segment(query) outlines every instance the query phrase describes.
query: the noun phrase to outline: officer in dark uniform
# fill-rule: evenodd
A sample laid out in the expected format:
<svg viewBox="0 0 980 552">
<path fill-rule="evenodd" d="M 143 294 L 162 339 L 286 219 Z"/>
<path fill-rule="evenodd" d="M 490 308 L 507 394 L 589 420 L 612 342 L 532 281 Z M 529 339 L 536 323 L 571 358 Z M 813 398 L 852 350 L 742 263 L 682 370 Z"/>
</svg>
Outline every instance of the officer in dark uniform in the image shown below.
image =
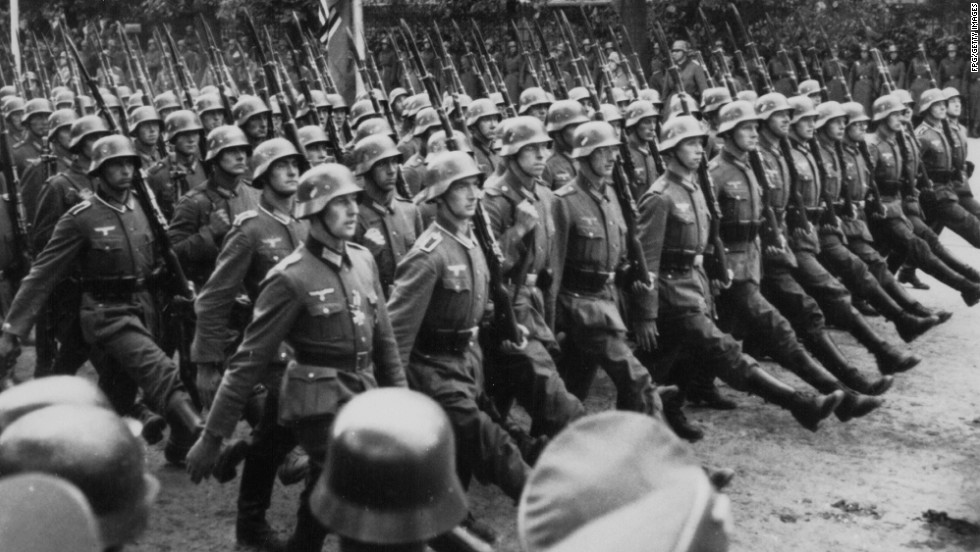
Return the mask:
<svg viewBox="0 0 980 552">
<path fill-rule="evenodd" d="M 541 177 L 545 184 L 552 190 L 557 190 L 569 183 L 576 177 L 578 172 L 575 161 L 569 156 L 573 148 L 572 139 L 575 129 L 582 124 L 590 120 L 585 107 L 578 100 L 558 100 L 549 107 L 547 115 L 546 129 L 553 142 L 553 147 L 551 153 L 547 158 L 544 172 Z"/>
<path fill-rule="evenodd" d="M 248 309 L 259 295 L 261 282 L 272 268 L 294 251 L 307 238 L 307 225 L 292 217 L 292 204 L 299 178 L 298 159 L 300 155 L 288 140 L 277 138 L 260 143 L 252 157 L 253 185 L 261 190 L 258 207 L 237 216 L 217 258 L 215 270 L 200 292 L 195 303 L 196 322 L 195 337 L 191 347 L 191 358 L 197 367 L 198 392 L 204 406 L 210 406 L 220 383 L 229 343 L 236 344 L 252 313 L 236 316 L 235 309 Z M 283 446 L 282 430 L 277 422 L 279 389 L 286 356 L 284 351 L 272 362 L 266 378 L 260 383 L 268 392 L 263 409 L 260 394 L 253 394 L 246 409 L 246 417 L 255 427 L 245 460 L 239 493 L 236 538 L 241 545 L 267 546 L 276 536 L 264 516 L 269 507 L 277 467 L 290 447 Z M 244 288 L 247 306 L 235 299 Z M 248 409 L 262 410 L 261 419 Z"/>
<path fill-rule="evenodd" d="M 223 439 L 231 437 L 254 385 L 263 380 L 279 355 L 280 346 L 284 341 L 293 349 L 295 358 L 286 369 L 278 411 L 280 423 L 289 426 L 295 439 L 310 455 L 310 472 L 300 499 L 296 528 L 286 548 L 291 552 L 320 552 L 327 531 L 311 516 L 309 496 L 323 468 L 332 420 L 343 405 L 359 393 L 381 386 L 405 387 L 406 382 L 373 259 L 366 249 L 350 242 L 355 233 L 357 210 L 356 195 L 361 192 L 353 174 L 340 164 L 324 164 L 308 171 L 301 176 L 293 215 L 310 221 L 310 233 L 305 244 L 274 267 L 265 279 L 255 303 L 254 316 L 245 333 L 244 340 L 230 360 L 207 421 L 206 430 L 188 455 L 188 469 L 194 482 L 211 473 Z"/>
<path fill-rule="evenodd" d="M 172 220 L 176 203 L 192 189 L 204 182 L 207 177 L 200 156 L 200 144 L 203 128 L 196 114 L 188 110 L 174 110 L 165 119 L 166 140 L 173 145 L 173 153 L 150 168 L 147 172 L 147 184 L 155 196 L 166 220 Z"/>
<path fill-rule="evenodd" d="M 801 185 L 807 173 L 797 174 L 804 159 L 800 153 L 790 149 L 791 160 L 784 156 L 780 143 L 788 139 L 791 122 L 808 114 L 816 114 L 809 101 L 800 97 L 791 102 L 779 93 L 771 93 L 760 97 L 756 103 L 758 113 L 763 122 L 759 140 L 759 149 L 772 191 L 770 195 L 773 208 L 789 247 L 788 251 L 764 251 L 761 288 L 763 296 L 788 318 L 798 336 L 803 338 L 809 350 L 851 388 L 866 394 L 878 394 L 888 387 L 889 378 L 869 379 L 858 372 L 837 346 L 827 330 L 827 322 L 848 331 L 875 356 L 880 371 L 885 374 L 906 371 L 921 362 L 921 358 L 899 349 L 878 335 L 871 326 L 852 305 L 849 291 L 815 259 L 819 245 L 812 226 L 806 216 L 803 195 L 798 196 L 803 203 L 802 211 L 793 198 L 793 194 L 802 194 Z"/>
<path fill-rule="evenodd" d="M 480 482 L 496 484 L 512 500 L 519 498 L 529 469 L 512 437 L 478 406 L 485 398 L 482 351 L 477 337 L 488 305 L 489 279 L 487 262 L 471 228 L 471 219 L 477 211 L 483 175 L 470 155 L 457 151 L 438 153 L 430 164 L 424 198 L 437 204 L 436 219 L 398 266 L 389 308 L 400 355 L 411 388 L 426 394 L 440 404 L 450 419 L 456 438 L 457 468 L 464 484 L 474 475 Z M 504 347 L 518 347 L 514 343 L 505 342 Z"/>
<path fill-rule="evenodd" d="M 566 390 L 549 351 L 558 351 L 558 344 L 548 322 L 553 319 L 554 304 L 546 304 L 545 297 L 550 296 L 538 283 L 547 284 L 552 275 L 551 255 L 555 234 L 553 215 L 554 194 L 540 178 L 546 167 L 545 154 L 550 140 L 543 125 L 535 117 L 522 116 L 505 120 L 500 128 L 505 170 L 502 175 L 492 177 L 485 185 L 484 207 L 503 256 L 503 268 L 517 321 L 529 330 L 526 345 L 518 351 L 494 350 L 489 352 L 486 373 L 487 389 L 502 416 L 507 414 L 514 399 L 529 413 L 532 423 L 530 433 L 534 438 L 543 435 L 551 437 L 585 412 L 580 400 Z M 563 100 L 572 103 L 582 109 L 575 100 Z"/>
<path fill-rule="evenodd" d="M 695 354 L 698 362 L 682 369 L 665 362 L 659 365 L 670 368 L 671 374 L 658 374 L 659 380 L 680 383 L 681 393 L 700 369 L 718 376 L 734 388 L 757 395 L 791 412 L 800 424 L 812 431 L 839 406 L 845 395 L 840 389 L 818 398 L 795 390 L 763 371 L 756 360 L 743 352 L 739 342 L 716 326 L 713 319 L 714 309 L 708 276 L 705 271 L 703 258 L 707 247 L 710 217 L 706 201 L 695 179 L 698 166 L 702 161 L 706 134 L 697 120 L 689 116 L 675 116 L 666 123 L 661 131 L 660 150 L 665 158 L 667 171 L 639 201 L 639 235 L 649 268 L 656 276 L 655 295 L 637 305 L 633 313 L 638 319 L 656 323 L 659 330 L 658 360 L 667 360 L 686 349 Z"/>
<path fill-rule="evenodd" d="M 0 339 L 0 358 L 10 358 L 19 340 L 29 332 L 44 304 L 61 281 L 72 273 L 77 278 L 81 293 L 80 323 L 85 340 L 94 350 L 94 355 L 111 360 L 97 364 L 101 379 L 110 380 L 122 374 L 106 373 L 108 367 L 122 372 L 142 389 L 147 404 L 156 412 L 166 414 L 172 432 L 164 454 L 170 463 L 179 463 L 203 424 L 180 379 L 174 363 L 155 342 L 157 315 L 147 280 L 155 277 L 159 263 L 153 237 L 146 214 L 132 195 L 130 188 L 134 171 L 138 170 L 139 158 L 127 137 L 107 136 L 94 143 L 90 176 L 97 176 L 94 193 L 89 200 L 79 203 L 60 219 L 48 244 L 36 259 L 29 276 L 25 278 L 3 325 L 3 335 Z M 131 406 L 119 403 L 125 397 L 112 397 L 117 408 Z"/>
<path fill-rule="evenodd" d="M 648 100 L 636 100 L 627 107 L 625 114 L 629 149 L 636 172 L 632 181 L 634 183 L 633 196 L 637 198 L 642 196 L 659 176 L 657 169 L 653 151 L 656 141 L 657 124 L 659 117 L 659 110 Z"/>
<path fill-rule="evenodd" d="M 488 177 L 496 172 L 497 168 L 501 164 L 501 160 L 494 150 L 493 143 L 496 136 L 496 129 L 502 119 L 502 115 L 493 102 L 487 98 L 476 98 L 470 105 L 466 112 L 465 123 L 468 128 L 476 162 L 481 171 Z"/>
<path fill-rule="evenodd" d="M 905 108 L 896 96 L 886 95 L 875 100 L 873 120 L 875 131 L 865 136 L 872 164 L 871 170 L 882 199 L 885 213 L 883 218 L 871 217 L 869 221 L 874 238 L 884 254 L 899 257 L 911 267 L 921 269 L 943 283 L 961 292 L 965 302 L 969 305 L 980 303 L 980 273 L 954 256 L 945 246 L 940 243 L 934 232 L 916 217 L 926 235 L 936 239 L 929 241 L 919 235 L 913 222 L 904 212 L 904 196 L 916 197 L 919 192 L 914 187 L 908 163 L 899 144 L 899 134 L 903 129 L 901 114 Z"/>
<path fill-rule="evenodd" d="M 23 122 L 26 130 L 23 140 L 13 145 L 11 150 L 16 170 L 22 175 L 29 165 L 40 163 L 42 153 L 47 151 L 48 127 L 48 119 L 54 110 L 49 100 L 41 98 L 30 99 L 25 105 Z"/>
<path fill-rule="evenodd" d="M 248 172 L 248 159 L 253 151 L 244 133 L 237 127 L 228 125 L 216 128 L 208 135 L 205 162 L 210 166 L 211 176 L 180 199 L 175 208 L 174 215 L 168 229 L 168 233 L 188 278 L 198 286 L 203 286 L 213 271 L 220 246 L 236 216 L 257 208 L 259 192 L 253 188 L 243 185 L 241 177 Z"/>
<path fill-rule="evenodd" d="M 253 147 L 270 137 L 271 127 L 271 111 L 262 99 L 254 96 L 242 95 L 232 108 L 232 114 L 235 120 L 235 124 L 244 132 L 247 137 L 249 144 Z"/>
<path fill-rule="evenodd" d="M 724 139 L 723 150 L 709 163 L 709 173 L 715 186 L 722 219 L 719 231 L 726 247 L 728 268 L 733 276 L 731 286 L 720 290 L 717 302 L 719 327 L 744 343 L 745 349 L 757 357 L 768 356 L 822 393 L 829 393 L 841 389 L 845 397 L 834 413 L 842 422 L 865 415 L 881 405 L 882 399 L 859 395 L 842 383 L 808 354 L 787 320 L 760 294 L 762 243 L 759 237 L 759 229 L 762 225 L 762 190 L 749 164 L 749 152 L 756 150 L 758 139 L 757 127 L 759 119 L 750 102 L 738 100 L 720 108 L 718 135 Z M 782 249 L 783 243 L 766 243 L 767 247 Z"/>
<path fill-rule="evenodd" d="M 163 160 L 158 145 L 163 128 L 163 121 L 152 106 L 140 106 L 130 114 L 129 123 L 130 134 L 133 139 L 143 167 L 154 167 Z"/>
<path fill-rule="evenodd" d="M 397 196 L 395 188 L 401 154 L 389 136 L 379 134 L 364 138 L 354 147 L 355 174 L 363 178 L 364 193 L 359 197 L 358 227 L 353 241 L 367 248 L 372 254 L 378 267 L 379 276 L 386 299 L 390 296 L 394 282 L 396 267 L 424 230 L 418 207 L 411 200 Z"/>
</svg>

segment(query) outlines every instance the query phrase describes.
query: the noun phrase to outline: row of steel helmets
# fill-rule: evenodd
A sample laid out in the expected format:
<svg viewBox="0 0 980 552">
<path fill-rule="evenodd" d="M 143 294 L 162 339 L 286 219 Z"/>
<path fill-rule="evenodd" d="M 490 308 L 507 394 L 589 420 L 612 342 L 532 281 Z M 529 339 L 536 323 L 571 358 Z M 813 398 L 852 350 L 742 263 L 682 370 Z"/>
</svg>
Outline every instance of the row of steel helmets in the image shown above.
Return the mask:
<svg viewBox="0 0 980 552">
<path fill-rule="evenodd" d="M 143 445 L 138 438 L 138 422 L 127 423 L 115 413 L 106 397 L 89 380 L 71 376 L 56 376 L 27 382 L 0 393 L 0 488 L 0 548 L 22 552 L 73 551 L 85 552 L 119 547 L 136 539 L 147 528 L 150 508 L 160 489 L 158 480 L 146 471 Z"/>
</svg>

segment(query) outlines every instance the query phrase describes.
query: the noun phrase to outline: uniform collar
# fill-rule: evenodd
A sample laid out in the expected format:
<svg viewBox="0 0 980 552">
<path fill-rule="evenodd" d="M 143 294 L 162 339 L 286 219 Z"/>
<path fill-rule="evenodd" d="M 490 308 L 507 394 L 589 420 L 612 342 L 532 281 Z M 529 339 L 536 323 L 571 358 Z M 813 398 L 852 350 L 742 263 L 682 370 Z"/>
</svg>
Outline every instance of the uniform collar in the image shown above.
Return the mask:
<svg viewBox="0 0 980 552">
<path fill-rule="evenodd" d="M 608 185 L 596 174 L 587 163 L 583 163 L 579 174 L 581 178 L 580 183 L 581 188 L 598 201 L 603 202 L 611 201 L 607 194 Z"/>
<path fill-rule="evenodd" d="M 365 203 L 380 214 L 385 215 L 394 214 L 394 210 L 392 204 L 394 200 L 394 194 L 389 194 L 386 202 L 384 198 L 377 195 L 374 190 L 367 186 L 363 187 L 363 193 L 364 203 Z"/>
<path fill-rule="evenodd" d="M 104 198 L 98 193 L 93 194 L 93 197 L 100 202 L 111 209 L 120 213 L 124 213 L 135 210 L 135 201 L 132 192 L 127 195 L 127 199 L 124 203 L 120 204 L 110 201 Z"/>
<path fill-rule="evenodd" d="M 345 241 L 345 248 L 343 252 L 339 252 L 310 236 L 307 240 L 306 247 L 314 257 L 326 263 L 336 269 L 340 269 L 343 264 L 351 265 L 348 247 Z"/>
<path fill-rule="evenodd" d="M 508 177 L 501 182 L 500 187 L 501 191 L 510 198 L 519 202 L 526 199 L 531 202 L 537 201 L 538 197 L 535 189 L 536 185 L 536 179 L 519 171 L 510 163 L 508 163 L 507 170 Z"/>
<path fill-rule="evenodd" d="M 727 146 L 726 146 L 721 149 L 720 154 L 725 161 L 737 166 L 741 169 L 747 169 L 748 167 L 747 163 L 748 157 L 747 151 L 739 154 L 730 150 Z"/>
<path fill-rule="evenodd" d="M 229 199 L 238 195 L 238 191 L 239 181 L 238 177 L 225 174 L 220 169 L 216 169 L 213 173 L 212 177 L 208 179 L 207 184 L 208 188 L 212 190 L 225 199 Z M 232 178 L 235 184 L 229 188 L 218 183 L 219 179 L 224 179 L 227 178 Z"/>
<path fill-rule="evenodd" d="M 474 248 L 475 244 L 472 236 L 472 232 L 471 228 L 468 228 L 468 236 L 460 236 L 456 233 L 448 229 L 437 221 L 433 224 L 442 232 L 463 246 L 465 249 L 470 250 Z"/>
<path fill-rule="evenodd" d="M 273 206 L 268 202 L 264 196 L 259 198 L 259 209 L 267 214 L 282 224 L 287 226 L 291 224 L 295 219 L 290 216 L 284 216 L 276 212 Z"/>
<path fill-rule="evenodd" d="M 665 175 L 668 181 L 674 184 L 676 184 L 682 187 L 689 192 L 694 192 L 697 188 L 697 187 L 694 181 L 695 175 L 693 172 L 686 177 L 677 172 L 670 166 L 668 166 Z"/>
</svg>

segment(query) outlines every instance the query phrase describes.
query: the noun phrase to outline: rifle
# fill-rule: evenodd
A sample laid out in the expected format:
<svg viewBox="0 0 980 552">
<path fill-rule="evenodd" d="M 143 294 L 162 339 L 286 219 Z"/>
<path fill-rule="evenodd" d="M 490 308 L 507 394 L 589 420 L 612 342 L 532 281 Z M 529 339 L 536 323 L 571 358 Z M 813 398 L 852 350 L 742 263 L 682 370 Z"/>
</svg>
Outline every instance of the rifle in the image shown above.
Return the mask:
<svg viewBox="0 0 980 552">
<path fill-rule="evenodd" d="M 16 168 L 11 149 L 12 145 L 6 118 L 0 116 L 0 167 L 6 187 L 4 191 L 4 205 L 13 227 L 13 254 L 9 265 L 1 268 L 6 279 L 10 280 L 15 292 L 19 287 L 21 280 L 29 273 L 34 252 L 32 242 L 28 239 L 26 217 L 21 199 L 20 190 L 20 176 Z"/>
<path fill-rule="evenodd" d="M 525 67 L 535 87 L 542 87 L 541 81 L 536 70 L 530 53 L 522 37 L 520 31 L 512 18 L 508 23 L 517 43 L 523 57 L 524 57 Z"/>
<path fill-rule="evenodd" d="M 470 19 L 472 33 L 484 64 L 488 69 L 487 73 L 493 81 L 498 93 L 500 92 L 508 117 L 517 117 L 517 111 L 511 99 L 498 68 L 496 62 L 486 49 L 486 42 L 479 27 L 473 19 Z"/>
<path fill-rule="evenodd" d="M 496 92 L 496 86 L 492 87 L 488 86 L 488 82 L 484 75 L 483 71 L 481 70 L 476 57 L 470 49 L 465 40 L 463 40 L 464 58 L 468 59 L 475 76 L 480 86 L 480 92 L 484 97 L 488 97 L 491 93 Z M 452 23 L 458 36 L 465 36 L 454 18 Z M 491 79 L 489 83 L 495 85 Z M 404 70 L 407 72 L 407 68 Z"/>
<path fill-rule="evenodd" d="M 726 34 L 733 50 L 735 62 L 741 70 L 742 75 L 746 81 L 747 85 L 755 89 L 753 78 L 752 80 L 751 72 L 733 32 L 730 25 L 726 22 L 725 24 Z M 720 55 L 724 57 L 724 51 L 720 50 Z M 705 19 L 702 24 L 707 26 L 707 20 Z M 766 72 L 765 68 L 761 68 L 762 72 Z M 765 81 L 763 77 L 763 82 L 765 87 Z M 718 55 L 716 50 L 716 56 Z"/>
<path fill-rule="evenodd" d="M 373 88 L 381 93 L 378 102 L 383 110 L 383 113 L 392 131 L 395 135 L 396 142 L 400 137 L 393 112 L 389 103 L 388 96 L 388 90 L 386 90 L 378 68 L 374 54 L 368 49 L 366 49 L 367 60 L 370 73 L 374 81 Z"/>
<path fill-rule="evenodd" d="M 141 74 L 137 68 L 139 63 L 134 63 L 134 58 L 132 51 L 121 22 L 117 21 L 116 26 L 117 34 L 123 46 L 127 66 L 127 70 L 130 77 L 130 83 L 134 89 L 140 89 L 147 90 L 144 86 L 144 82 L 141 78 Z M 127 99 L 120 98 L 123 103 Z"/>
<path fill-rule="evenodd" d="M 41 90 L 43 97 L 47 98 L 51 98 L 50 86 L 50 82 L 45 63 L 43 63 L 40 54 L 40 42 L 35 34 L 32 30 L 30 34 L 32 38 L 32 55 L 36 69 L 39 81 L 39 86 Z"/>
<path fill-rule="evenodd" d="M 313 54 L 312 48 L 309 43 L 308 39 L 301 26 L 297 15 L 294 12 L 293 17 L 294 23 L 302 41 L 303 50 L 310 67 L 321 87 L 326 90 L 326 81 L 320 70 L 319 64 Z M 323 123 L 331 143 L 335 159 L 342 159 L 343 145 L 340 138 L 340 133 L 332 116 L 333 106 L 327 105 L 327 118 Z M 312 98 L 307 98 L 311 103 L 311 109 L 316 109 L 316 106 L 312 105 Z"/>
<path fill-rule="evenodd" d="M 773 92 L 774 88 L 770 76 L 765 68 L 765 63 L 760 55 L 756 44 L 752 39 L 747 30 L 743 22 L 738 9 L 734 4 L 729 3 L 729 8 L 734 18 L 737 27 L 745 42 L 746 48 L 753 60 L 763 78 L 763 88 L 765 93 Z"/>
<path fill-rule="evenodd" d="M 153 38 L 156 43 L 162 61 L 163 69 L 170 83 L 169 90 L 180 100 L 181 95 L 178 89 L 177 78 L 174 68 L 171 61 L 171 58 L 166 55 L 166 49 L 163 44 L 163 41 L 158 28 L 153 28 Z"/>
<path fill-rule="evenodd" d="M 572 70 L 572 76 L 576 87 L 586 87 L 586 80 L 580 67 L 579 62 L 585 63 L 583 59 L 578 52 L 577 43 L 573 37 L 568 36 L 564 27 L 561 22 L 557 12 L 554 16 L 566 47 L 570 55 L 569 64 Z M 584 72 L 587 74 L 587 70 Z"/>
<path fill-rule="evenodd" d="M 697 171 L 698 183 L 706 202 L 711 219 L 709 230 L 709 243 L 713 246 L 714 274 L 724 287 L 731 286 L 733 276 L 728 268 L 724 244 L 720 236 L 720 230 L 721 212 L 715 195 L 714 186 L 707 165 L 707 160 L 703 151 Z M 677 84 L 678 94 L 685 94 L 679 69 L 673 59 L 669 54 L 669 45 L 661 27 L 658 22 L 654 28 L 655 36 L 660 44 L 662 52 L 667 53 L 668 66 L 667 70 L 669 75 Z M 690 116 L 690 109 L 687 101 L 679 101 L 685 115 Z"/>
<path fill-rule="evenodd" d="M 204 19 L 203 14 L 199 14 L 200 22 L 205 32 L 205 37 L 207 41 L 206 51 L 208 52 L 209 59 L 209 63 L 215 76 L 216 83 L 221 101 L 225 119 L 227 121 L 233 120 L 232 107 L 228 92 L 226 80 L 229 76 L 226 74 L 227 68 L 223 56 L 218 49 L 210 28 L 206 20 Z"/>
<path fill-rule="evenodd" d="M 180 91 L 179 97 L 183 97 L 182 104 L 184 109 L 193 109 L 194 104 L 188 81 L 185 74 L 186 67 L 182 59 L 177 52 L 177 47 L 169 28 L 165 25 L 163 26 L 166 35 L 167 43 L 171 56 L 176 68 L 176 74 Z"/>
<path fill-rule="evenodd" d="M 633 45 L 628 32 L 624 25 L 620 22 L 619 26 L 620 34 L 628 49 L 629 58 L 631 62 L 633 75 L 634 74 L 639 82 L 641 89 L 648 89 L 649 85 L 641 64 L 639 60 L 638 54 Z"/>
<path fill-rule="evenodd" d="M 417 94 L 406 59 L 398 45 L 395 34 L 388 30 L 387 33 L 398 60 L 402 79 L 405 87 L 411 95 Z M 462 36 L 462 33 L 454 19 L 452 24 L 456 25 L 457 32 Z"/>
<path fill-rule="evenodd" d="M 616 38 L 616 34 L 611 25 L 607 27 L 612 39 L 612 43 L 616 54 L 620 59 L 619 66 L 625 73 L 627 75 L 629 86 L 632 91 L 635 98 L 639 98 L 639 87 L 638 80 L 634 74 L 633 69 L 630 63 L 630 60 L 621 49 L 619 40 Z"/>
<path fill-rule="evenodd" d="M 521 23 L 530 43 L 530 49 L 535 56 L 534 63 L 538 73 L 542 78 L 542 86 L 549 93 L 554 94 L 556 87 L 551 74 L 549 73 L 543 52 L 547 49 L 546 45 L 539 47 L 536 43 L 530 25 L 525 17 L 521 17 Z"/>
<path fill-rule="evenodd" d="M 544 36 L 543 31 L 536 20 L 534 26 L 535 34 L 537 35 L 540 49 L 546 61 L 546 65 L 550 70 L 554 79 L 554 91 L 557 99 L 568 99 L 568 90 L 559 65 L 553 53 L 550 49 Z"/>
<path fill-rule="evenodd" d="M 137 57 L 141 72 L 146 80 L 148 88 L 146 92 L 150 97 L 155 97 L 156 93 L 155 88 L 150 77 L 150 72 L 143 51 L 141 44 L 138 37 L 135 37 L 136 45 L 135 52 Z"/>
</svg>

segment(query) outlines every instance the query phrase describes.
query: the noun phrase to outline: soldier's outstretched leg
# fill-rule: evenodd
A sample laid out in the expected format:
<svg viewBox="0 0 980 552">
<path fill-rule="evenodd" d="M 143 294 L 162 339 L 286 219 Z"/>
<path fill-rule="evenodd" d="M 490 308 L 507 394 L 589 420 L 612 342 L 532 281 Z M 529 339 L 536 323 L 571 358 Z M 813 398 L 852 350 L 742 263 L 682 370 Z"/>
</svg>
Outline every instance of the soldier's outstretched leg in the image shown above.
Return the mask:
<svg viewBox="0 0 980 552">
<path fill-rule="evenodd" d="M 286 552 L 321 552 L 328 530 L 312 515 L 309 498 L 323 470 L 332 419 L 304 423 L 291 429 L 296 441 L 307 453 L 309 457 L 309 469 L 304 488 L 299 497 L 296 526 L 286 545 Z"/>
<path fill-rule="evenodd" d="M 980 248 L 980 220 L 966 210 L 954 199 L 945 198 L 940 200 L 921 203 L 928 220 L 934 221 L 933 230 L 941 229 L 944 225 L 963 238 L 975 248 Z"/>
<path fill-rule="evenodd" d="M 857 341 L 867 348 L 875 356 L 878 369 L 883 374 L 889 375 L 907 371 L 918 365 L 922 359 L 915 354 L 906 352 L 893 345 L 877 334 L 860 314 L 855 311 L 850 321 L 851 325 L 847 328 Z"/>
<path fill-rule="evenodd" d="M 749 367 L 744 380 L 744 390 L 791 412 L 800 425 L 811 431 L 816 431 L 821 421 L 835 411 L 844 398 L 844 393 L 839 390 L 827 395 L 817 396 L 804 392 L 797 391 L 763 370 L 758 364 L 754 364 Z"/>
<path fill-rule="evenodd" d="M 873 378 L 862 373 L 850 362 L 827 331 L 806 335 L 802 338 L 808 349 L 813 355 L 827 370 L 848 387 L 862 394 L 876 396 L 884 393 L 893 385 L 893 377 L 889 375 Z"/>
</svg>

